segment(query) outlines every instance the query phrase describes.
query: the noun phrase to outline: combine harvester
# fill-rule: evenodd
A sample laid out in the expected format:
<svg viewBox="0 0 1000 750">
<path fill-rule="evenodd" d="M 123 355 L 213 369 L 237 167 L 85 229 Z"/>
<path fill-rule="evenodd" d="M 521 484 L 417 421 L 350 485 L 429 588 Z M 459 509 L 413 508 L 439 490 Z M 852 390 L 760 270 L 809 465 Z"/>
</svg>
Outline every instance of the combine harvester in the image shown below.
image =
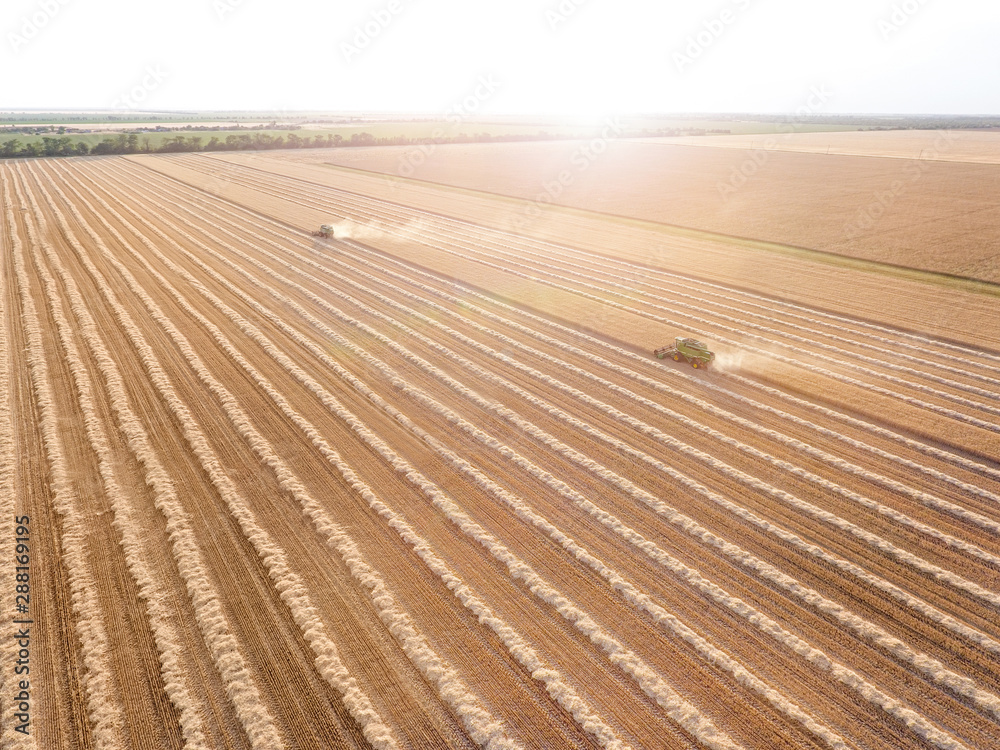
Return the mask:
<svg viewBox="0 0 1000 750">
<path fill-rule="evenodd" d="M 335 237 L 335 230 L 333 225 L 329 224 L 322 224 L 318 232 L 313 232 L 311 236 L 330 239 Z"/>
<path fill-rule="evenodd" d="M 707 369 L 715 357 L 714 353 L 708 350 L 704 344 L 692 338 L 677 337 L 674 344 L 655 349 L 653 353 L 657 358 L 662 359 L 666 356 L 670 356 L 675 362 L 683 359 L 691 364 L 694 369 Z"/>
</svg>

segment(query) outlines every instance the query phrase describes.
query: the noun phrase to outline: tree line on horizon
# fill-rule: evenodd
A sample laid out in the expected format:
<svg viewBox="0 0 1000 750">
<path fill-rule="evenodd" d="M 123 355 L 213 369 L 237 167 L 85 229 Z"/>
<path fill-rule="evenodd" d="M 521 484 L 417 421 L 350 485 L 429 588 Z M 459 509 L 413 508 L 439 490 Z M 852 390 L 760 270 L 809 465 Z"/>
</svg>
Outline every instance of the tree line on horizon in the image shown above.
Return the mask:
<svg viewBox="0 0 1000 750">
<path fill-rule="evenodd" d="M 152 146 L 148 137 L 141 139 L 139 133 L 125 133 L 107 137 L 92 146 L 83 141 L 74 142 L 71 136 L 43 137 L 41 142 L 22 142 L 16 138 L 0 143 L 0 158 L 31 158 L 96 155 L 227 151 L 375 146 L 382 145 L 402 145 L 544 140 L 562 137 L 542 132 L 535 134 L 509 134 L 499 135 L 483 134 L 412 138 L 407 136 L 377 137 L 367 132 L 353 133 L 347 140 L 340 134 L 301 136 L 291 133 L 286 136 L 264 133 L 230 134 L 224 140 L 214 136 L 206 143 L 203 136 L 190 136 L 178 135 L 166 139 L 157 147 Z"/>
</svg>

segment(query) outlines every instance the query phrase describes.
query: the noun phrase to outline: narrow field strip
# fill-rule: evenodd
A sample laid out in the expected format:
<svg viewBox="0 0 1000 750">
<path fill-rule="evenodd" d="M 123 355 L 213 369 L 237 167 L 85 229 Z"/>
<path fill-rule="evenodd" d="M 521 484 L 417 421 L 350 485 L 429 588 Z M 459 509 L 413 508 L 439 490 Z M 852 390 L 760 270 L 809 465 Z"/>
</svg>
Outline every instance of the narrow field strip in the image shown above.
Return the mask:
<svg viewBox="0 0 1000 750">
<path fill-rule="evenodd" d="M 822 349 L 844 358 L 836 363 L 859 372 L 869 373 L 875 371 L 854 362 L 860 358 L 851 352 L 830 344 L 793 333 L 776 329 L 726 314 L 686 305 L 685 310 L 696 309 L 702 314 L 710 314 L 716 318 L 777 337 L 772 339 L 751 335 L 746 337 L 795 351 L 795 347 L 778 339 L 784 339 Z M 664 299 L 662 293 L 657 295 L 579 271 L 567 270 L 561 267 L 535 260 L 535 265 L 543 269 L 567 273 L 587 279 L 587 282 L 575 281 L 588 288 L 603 292 L 609 289 L 620 289 L 632 293 L 616 292 L 612 293 L 631 302 L 641 302 L 650 308 L 687 316 L 703 324 L 718 324 L 660 304 L 655 301 Z M 1000 399 L 1000 393 L 963 383 L 928 372 L 888 361 L 883 356 L 875 360 L 862 360 L 879 367 L 904 373 L 993 400 Z M 1000 385 L 1000 380 L 938 363 L 936 369 L 954 373 L 989 384 Z M 872 345 L 860 344 L 838 336 L 825 334 L 834 340 L 872 350 L 884 355 L 884 350 Z M 916 356 L 896 353 L 896 357 L 915 362 L 926 361 Z M 544 257 L 539 254 L 518 248 L 516 252 L 518 257 L 525 255 Z M 675 294 L 671 296 L 699 300 L 693 295 Z M 566 264 L 573 267 L 591 269 L 577 264 Z M 736 333 L 739 329 L 723 328 Z M 532 268 L 526 265 L 517 264 L 522 267 Z M 499 257 L 509 258 L 510 254 Z M 610 275 L 616 272 L 606 271 Z"/>
<path fill-rule="evenodd" d="M 988 706 L 992 705 L 994 711 L 999 704 L 996 698 L 982 691 L 978 691 L 978 689 L 974 687 L 974 683 L 966 678 L 961 678 L 953 673 L 946 673 L 943 677 L 939 672 L 937 675 L 938 679 L 951 680 L 953 688 L 962 685 L 959 688 L 960 691 L 965 690 L 965 691 L 972 690 L 974 694 L 978 696 L 979 700 L 983 702 Z M 343 346 L 351 346 L 350 342 L 344 340 L 331 330 L 328 329 L 323 332 L 328 336 L 332 337 L 336 341 Z M 219 282 L 227 285 L 233 293 L 240 294 L 239 290 L 234 286 L 230 284 L 202 264 L 201 265 L 209 272 L 214 274 Z M 397 377 L 394 377 L 393 384 L 397 387 L 403 388 L 405 390 L 411 390 L 408 386 Z M 932 670 L 936 667 L 940 667 L 940 664 L 932 661 L 929 663 L 925 663 L 924 667 L 929 670 Z M 301 314 L 309 315 L 294 303 L 290 303 L 286 302 L 286 304 L 290 304 Z M 897 640 L 889 647 L 894 647 L 898 653 L 902 644 Z M 254 304 L 252 300 L 244 294 L 241 295 L 248 304 Z M 919 655 L 914 655 L 910 651 L 911 660 L 919 661 L 920 657 Z M 260 308 L 258 304 L 253 306 L 263 314 L 267 314 L 267 311 Z M 775 628 L 779 627 L 772 621 L 768 621 L 768 626 Z M 315 352 L 318 356 L 325 356 L 322 351 L 317 348 Z M 408 358 L 413 357 L 403 350 L 399 352 Z M 421 435 L 425 441 L 430 442 L 429 436 Z M 334 368 L 335 363 L 331 360 L 327 364 Z M 413 426 L 408 425 L 412 429 L 420 429 L 413 425 Z M 479 477 L 479 484 L 484 481 L 482 477 Z M 384 364 L 380 365 L 385 369 L 389 369 Z M 884 702 L 886 705 L 892 700 L 890 699 Z M 272 312 L 269 317 L 276 318 Z M 194 259 L 189 252 L 185 251 L 188 255 Z M 633 533 L 630 529 L 625 532 L 627 533 Z M 933 737 L 933 730 L 928 730 L 931 734 Z M 161 258 L 164 262 L 168 262 L 165 258 Z M 465 423 L 466 427 L 472 427 L 466 423 Z M 638 542 L 641 544 L 645 542 L 645 540 Z M 192 279 L 193 283 L 197 283 L 196 280 Z M 904 646 L 902 649 L 905 653 L 906 650 Z M 206 251 L 210 251 L 205 245 Z M 280 321 L 274 320 L 275 324 Z M 372 332 L 372 335 L 379 335 Z M 272 291 L 277 297 L 277 293 Z M 823 659 L 828 658 L 823 655 Z M 539 471 L 536 467 L 535 472 Z M 354 325 L 358 325 L 356 321 Z M 754 612 L 754 616 L 758 613 Z M 583 498 L 577 498 L 581 500 Z M 817 652 L 821 654 L 823 652 Z M 850 677 L 846 678 L 850 680 Z M 617 519 L 615 519 L 616 523 Z"/>
<path fill-rule="evenodd" d="M 220 603 L 217 592 L 211 582 L 188 515 L 181 504 L 169 475 L 161 464 L 140 421 L 126 399 L 124 383 L 113 359 L 98 337 L 92 335 L 86 338 L 102 367 L 107 391 L 118 414 L 121 427 L 135 447 L 135 455 L 147 468 L 147 482 L 155 490 L 157 506 L 166 518 L 179 570 L 186 583 L 195 608 L 197 621 L 234 707 L 254 750 L 270 750 L 284 746 L 270 713 L 264 705 Z M 107 300 L 123 330 L 141 340 L 137 327 L 112 294 Z M 150 377 L 166 401 L 176 400 L 165 375 L 151 367 Z M 67 227 L 63 225 L 64 236 L 85 263 L 89 262 L 86 249 L 77 242 Z M 151 349 L 143 342 L 139 350 L 145 362 L 152 364 L 154 359 Z M 64 282 L 71 278 L 63 265 L 59 262 L 53 266 Z"/>
<path fill-rule="evenodd" d="M 5 252 L 0 262 L 0 515 L 0 559 L 8 561 L 16 560 L 16 467 L 17 456 L 15 452 L 12 401 L 13 374 L 8 325 L 8 318 L 15 313 L 8 309 L 9 289 L 9 275 L 5 266 L 6 260 L 20 254 L 20 241 L 15 220 L 6 167 L 0 167 L 0 188 L 7 231 L 0 234 L 0 247 Z M 38 747 L 35 735 L 16 732 L 17 722 L 14 715 L 18 710 L 16 701 L 5 701 L 0 709 L 0 746 L 17 750 L 34 750 Z M 15 612 L 16 578 L 8 565 L 0 577 L 0 606 L 4 614 Z M 13 638 L 0 640 L 0 657 L 6 671 L 16 662 L 19 646 Z M 6 689 L 7 684 L 6 675 L 0 683 Z"/>
<path fill-rule="evenodd" d="M 14 243 L 14 267 L 22 304 L 22 317 L 29 344 L 27 359 L 40 411 L 40 425 L 50 470 L 53 506 L 59 514 L 62 524 L 62 553 L 70 584 L 72 607 L 83 660 L 86 670 L 83 684 L 95 743 L 98 748 L 114 748 L 122 746 L 124 721 L 122 704 L 112 675 L 108 640 L 89 557 L 77 491 L 66 461 L 61 437 L 60 416 L 52 388 L 36 306 L 31 296 L 30 283 L 26 270 L 25 253 L 17 239 Z M 29 219 L 25 224 L 29 245 L 37 246 L 39 238 Z M 24 198 L 15 182 L 15 193 L 23 206 Z M 13 215 L 8 205 L 8 217 L 13 227 Z"/>
<path fill-rule="evenodd" d="M 539 250 L 543 247 L 548 249 L 549 255 L 530 253 L 539 257 L 551 257 L 552 250 L 564 257 L 595 264 L 603 264 L 612 270 L 602 272 L 619 277 L 628 274 L 643 286 L 652 287 L 651 283 L 640 280 L 654 278 L 659 281 L 674 284 L 682 289 L 698 288 L 698 295 L 670 289 L 669 295 L 702 303 L 709 297 L 721 299 L 725 303 L 709 302 L 725 309 L 746 314 L 783 325 L 795 325 L 774 316 L 776 307 L 805 311 L 816 317 L 790 312 L 780 313 L 790 318 L 814 325 L 824 325 L 842 333 L 847 333 L 883 344 L 902 348 L 917 352 L 924 356 L 906 355 L 896 351 L 891 354 L 910 361 L 924 362 L 930 346 L 939 347 L 955 353 L 947 356 L 977 357 L 1000 364 L 1000 357 L 981 350 L 959 346 L 943 340 L 921 336 L 899 329 L 891 329 L 864 321 L 835 315 L 767 297 L 647 266 L 534 238 L 518 237 L 523 247 L 494 240 L 497 245 L 514 250 L 526 250 L 529 244 Z M 824 331 L 797 326 L 801 330 L 848 344 L 884 353 L 884 348 Z M 947 371 L 958 373 L 971 378 L 1000 385 L 1000 379 L 969 372 L 959 368 L 942 365 Z M 461 221 L 463 235 L 489 239 L 493 239 L 483 228 Z M 893 334 L 895 338 L 859 332 L 852 327 L 856 326 Z M 766 305 L 734 297 L 737 292 L 747 298 L 766 301 Z M 759 309 L 764 313 L 753 313 L 742 310 L 737 305 Z M 722 292 L 706 292 L 704 288 L 722 290 Z M 828 323 L 818 318 L 825 317 L 836 322 Z M 919 342 L 913 345 L 903 338 Z M 459 221 L 447 216 L 449 222 Z"/>
<path fill-rule="evenodd" d="M 219 493 L 264 563 L 276 591 L 289 610 L 315 654 L 317 671 L 342 695 L 346 708 L 359 724 L 371 745 L 380 750 L 394 750 L 400 747 L 398 739 L 381 717 L 341 661 L 336 646 L 327 633 L 303 581 L 291 568 L 285 553 L 259 524 L 207 441 L 187 407 L 180 401 L 155 357 L 144 357 L 150 375 L 157 379 L 157 388 L 182 426 L 186 439 Z M 248 417 L 225 387 L 214 378 L 182 334 L 137 284 L 131 274 L 94 233 L 93 238 L 106 259 L 115 266 L 132 291 L 145 305 L 153 318 L 172 338 L 198 376 L 220 402 L 233 425 L 265 463 L 280 475 L 285 489 L 294 484 L 297 491 L 301 486 L 264 438 L 254 429 Z M 118 306 L 113 293 L 90 259 L 80 256 L 110 306 Z M 137 352 L 148 346 L 140 331 L 129 331 Z M 82 217 L 76 216 L 83 226 L 87 226 Z M 52 209 L 61 220 L 58 208 Z"/>
<path fill-rule="evenodd" d="M 613 260 L 590 254 L 586 259 L 589 263 L 599 265 L 602 261 L 611 271 L 565 260 L 561 262 L 573 269 L 583 269 L 579 271 L 568 271 L 583 278 L 614 288 L 638 294 L 650 301 L 663 299 L 663 290 L 659 289 L 656 294 L 641 291 L 636 287 L 588 275 L 585 271 L 597 271 L 620 279 L 625 273 L 624 268 L 636 273 L 636 285 L 652 287 L 650 283 L 639 280 L 638 274 L 648 277 L 650 270 L 621 260 Z M 528 256 L 540 259 L 535 261 L 541 267 L 564 271 L 565 269 L 543 262 L 552 259 L 552 253 L 545 254 L 528 249 L 525 242 L 520 246 L 511 245 L 481 231 L 440 235 L 448 241 L 459 244 L 470 236 L 488 239 L 495 247 L 508 249 L 510 257 Z M 845 357 L 848 363 L 854 358 L 852 352 L 792 333 L 780 331 L 725 314 L 703 309 L 696 305 L 692 308 L 725 320 L 781 337 L 818 347 Z M 876 364 L 883 367 L 912 374 L 993 399 L 1000 398 L 1000 393 L 976 388 L 923 371 L 887 362 L 880 358 Z M 884 347 L 857 341 L 835 334 L 797 327 L 801 331 L 877 352 L 881 355 L 885 354 Z M 994 385 L 1000 386 L 1000 379 L 941 363 L 935 363 L 935 368 Z M 926 363 L 926 349 L 918 349 L 924 356 L 892 352 L 893 356 L 912 362 Z M 694 301 L 699 304 L 704 304 L 704 297 L 671 290 L 670 297 Z M 754 313 L 745 313 L 774 323 L 790 325 L 773 317 Z M 713 303 L 724 309 L 736 312 L 742 312 L 729 305 Z M 879 338 L 880 343 L 893 344 L 898 343 L 889 339 Z M 604 290 L 599 285 L 591 288 Z M 660 307 L 666 311 L 672 308 Z M 582 250 L 574 253 L 582 255 Z M 440 231 L 449 231 L 439 227 Z M 684 309 L 692 309 L 690 305 Z M 564 256 L 571 254 L 563 252 Z M 658 306 L 652 301 L 652 306 Z M 634 299 L 624 295 L 628 299 Z"/>
<path fill-rule="evenodd" d="M 442 217 L 435 216 L 435 229 L 442 233 L 437 235 L 439 240 L 452 243 L 459 247 L 475 252 L 484 253 L 493 259 L 529 256 L 551 260 L 551 253 L 546 255 L 528 249 L 523 243 L 518 247 L 500 240 L 498 233 L 488 234 L 482 228 L 478 233 L 465 231 L 448 234 L 450 230 L 442 226 L 447 221 Z M 718 318 L 781 337 L 815 346 L 846 357 L 839 364 L 864 372 L 870 370 L 852 363 L 856 358 L 849 352 L 833 346 L 788 332 L 780 331 L 721 313 L 706 311 L 696 306 L 694 308 L 713 315 Z M 1000 394 L 995 391 L 988 391 L 944 378 L 931 373 L 888 362 L 881 358 L 876 362 L 881 367 L 907 373 L 992 399 L 1000 398 Z M 616 282 L 591 276 L 581 271 L 570 271 L 536 259 L 535 263 L 542 268 L 571 273 L 594 282 L 638 294 L 651 299 L 663 300 L 663 294 L 653 295 Z M 403 223 L 398 226 L 381 222 L 376 218 L 377 225 L 372 229 L 389 233 L 404 231 L 408 237 L 414 234 L 405 217 L 397 219 Z M 988 383 L 1000 385 L 1000 380 L 939 363 L 937 369 L 953 372 Z M 843 342 L 860 346 L 884 353 L 879 347 L 855 342 L 835 335 L 815 332 L 819 335 Z M 481 245 L 477 245 L 475 249 L 469 246 L 469 236 L 488 239 L 491 243 L 491 248 L 483 250 Z M 701 297 L 676 292 L 673 296 L 693 300 L 700 304 L 705 303 Z M 924 358 L 898 353 L 894 354 L 900 358 L 916 362 L 923 362 Z M 563 261 L 570 267 L 588 270 L 600 270 L 579 264 Z M 515 255 L 496 255 L 493 248 L 506 248 Z M 673 309 L 647 301 L 646 305 L 669 312 Z M 579 282 L 589 288 L 601 291 L 607 291 L 603 286 Z M 347 205 L 356 209 L 366 204 L 347 200 Z M 617 270 L 601 271 L 620 278 L 622 274 Z M 392 215 L 392 210 L 386 205 L 380 209 L 385 213 Z M 614 293 L 632 301 L 641 301 L 624 294 Z M 787 347 L 783 342 L 760 339 L 768 343 L 774 343 Z M 422 228 L 422 234 L 434 234 L 434 230 Z M 678 314 L 689 315 L 689 313 L 675 310 Z M 591 263 L 599 262 L 594 258 L 590 258 Z M 374 210 L 366 207 L 359 210 Z M 690 305 L 684 309 L 692 309 Z M 626 263 L 621 265 L 630 266 Z"/>
</svg>

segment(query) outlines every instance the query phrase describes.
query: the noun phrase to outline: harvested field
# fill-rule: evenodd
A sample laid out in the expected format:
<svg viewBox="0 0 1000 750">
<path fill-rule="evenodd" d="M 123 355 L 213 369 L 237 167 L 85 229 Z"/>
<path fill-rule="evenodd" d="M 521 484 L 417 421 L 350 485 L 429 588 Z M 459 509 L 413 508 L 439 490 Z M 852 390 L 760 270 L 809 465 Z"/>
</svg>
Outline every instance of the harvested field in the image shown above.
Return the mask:
<svg viewBox="0 0 1000 750">
<path fill-rule="evenodd" d="M 910 268 L 1000 283 L 1000 220 L 995 199 L 1000 187 L 1000 133 L 927 133 L 916 130 L 917 135 L 850 133 L 703 137 L 679 146 L 675 139 L 546 143 L 450 145 L 407 150 L 399 147 L 330 150 L 296 154 L 297 161 L 350 167 L 530 200 L 542 205 L 551 203 L 740 238 L 748 238 Z M 830 142 L 841 145 L 842 152 L 824 150 Z M 731 149 L 705 145 L 731 143 Z M 824 153 L 812 150 L 822 142 Z"/>
<path fill-rule="evenodd" d="M 375 180 L 278 159 L 182 155 L 0 164 L 3 266 L 0 276 L 0 472 L 8 562 L 18 535 L 30 549 L 30 735 L 15 732 L 17 641 L 4 641 L 2 745 L 31 748 L 739 748 L 974 749 L 990 747 L 1000 732 L 1000 337 L 996 297 L 675 235 L 657 235 L 669 252 L 598 252 L 593 245 L 618 226 L 599 214 L 579 218 L 579 233 L 503 229 L 511 202 L 476 195 L 450 204 L 433 190 Z M 720 354 L 709 372 L 653 359 L 648 350 L 682 331 L 699 335 Z M 793 295 L 778 295 L 767 272 L 736 285 L 737 268 L 755 265 L 806 280 Z M 331 216 L 344 237 L 320 241 L 306 231 Z M 15 567 L 3 568 L 5 612 L 15 612 Z M 713 258 L 704 276 L 691 275 L 692 258 Z M 962 302 L 944 316 L 933 305 L 942 298 Z M 901 301 L 893 312 L 875 294 Z"/>
<path fill-rule="evenodd" d="M 944 132 L 940 130 L 888 130 L 882 131 L 808 132 L 785 132 L 776 134 L 770 141 L 767 136 L 746 134 L 705 137 L 684 137 L 673 139 L 648 139 L 653 143 L 678 143 L 689 145 L 744 149 L 764 147 L 773 150 L 908 159 L 950 161 L 991 164 L 1000 164 L 1000 132 L 993 130 L 953 130 Z"/>
</svg>

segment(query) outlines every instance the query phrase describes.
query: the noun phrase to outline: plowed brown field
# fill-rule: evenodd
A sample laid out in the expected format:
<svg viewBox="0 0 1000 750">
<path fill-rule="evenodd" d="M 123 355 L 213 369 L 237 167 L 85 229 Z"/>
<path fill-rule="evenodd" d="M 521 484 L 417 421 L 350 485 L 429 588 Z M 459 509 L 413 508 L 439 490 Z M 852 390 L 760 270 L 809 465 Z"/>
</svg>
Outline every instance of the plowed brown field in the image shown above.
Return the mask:
<svg viewBox="0 0 1000 750">
<path fill-rule="evenodd" d="M 10 161 L 1 165 L 0 462 L 4 614 L 30 631 L 30 648 L 11 636 L 1 646 L 3 747 L 50 748 L 788 748 L 990 748 L 1000 734 L 1000 337 L 994 297 L 670 235 L 652 255 L 640 243 L 614 256 L 594 248 L 611 219 L 579 215 L 578 232 L 505 232 L 510 205 L 479 196 L 449 205 L 447 192 L 365 178 L 279 160 L 186 156 Z M 708 373 L 652 358 L 647 350 L 682 332 L 696 333 L 720 353 Z M 804 281 L 779 297 L 767 272 L 740 285 L 726 281 L 754 262 Z M 348 236 L 320 241 L 304 231 L 330 216 Z M 688 273 L 697 257 L 714 259 L 707 275 Z M 19 611 L 15 593 L 29 579 L 30 601 Z M 878 293 L 901 300 L 896 310 L 880 309 Z M 30 555 L 27 577 L 16 568 L 15 553 Z M 933 305 L 942 299 L 962 302 L 943 315 Z M 30 674 L 14 672 L 30 650 Z"/>
</svg>

